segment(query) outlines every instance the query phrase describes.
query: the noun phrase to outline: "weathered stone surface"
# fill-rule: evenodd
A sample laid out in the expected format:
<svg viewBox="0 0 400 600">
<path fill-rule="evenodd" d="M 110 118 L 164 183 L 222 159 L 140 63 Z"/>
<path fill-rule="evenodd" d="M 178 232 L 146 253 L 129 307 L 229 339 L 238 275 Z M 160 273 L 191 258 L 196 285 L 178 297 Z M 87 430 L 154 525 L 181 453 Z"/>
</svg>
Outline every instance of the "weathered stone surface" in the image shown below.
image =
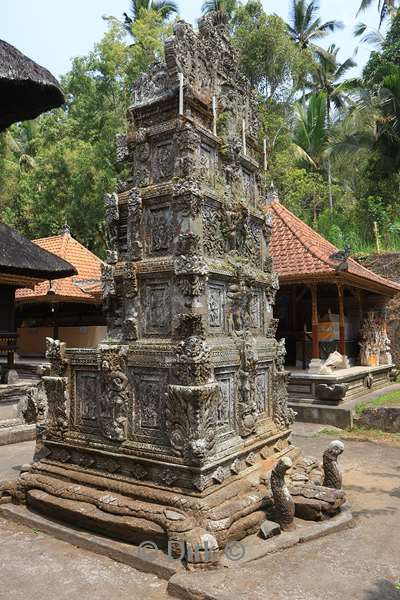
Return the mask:
<svg viewBox="0 0 400 600">
<path fill-rule="evenodd" d="M 283 530 L 295 529 L 294 521 L 295 509 L 295 505 L 285 481 L 285 476 L 287 472 L 292 466 L 292 462 L 290 458 L 284 457 L 274 467 L 271 474 L 271 486 L 275 508 L 280 525 Z"/>
<path fill-rule="evenodd" d="M 264 539 L 268 539 L 276 535 L 280 534 L 281 528 L 279 524 L 269 520 L 265 520 L 261 525 L 260 530 L 260 534 L 263 538 Z"/>
<path fill-rule="evenodd" d="M 392 433 L 400 433 L 400 407 L 389 407 L 382 406 L 378 407 L 367 407 L 356 420 L 357 424 L 363 427 L 370 428 Z"/>
<path fill-rule="evenodd" d="M 296 516 L 305 520 L 320 521 L 329 518 L 339 512 L 340 508 L 346 501 L 345 491 L 309 484 L 302 486 L 295 486 L 289 489 L 294 502 Z"/>
<path fill-rule="evenodd" d="M 336 489 L 342 489 L 342 477 L 338 465 L 338 457 L 344 452 L 344 444 L 339 440 L 333 440 L 323 454 L 323 461 L 324 475 L 323 486 Z"/>
</svg>

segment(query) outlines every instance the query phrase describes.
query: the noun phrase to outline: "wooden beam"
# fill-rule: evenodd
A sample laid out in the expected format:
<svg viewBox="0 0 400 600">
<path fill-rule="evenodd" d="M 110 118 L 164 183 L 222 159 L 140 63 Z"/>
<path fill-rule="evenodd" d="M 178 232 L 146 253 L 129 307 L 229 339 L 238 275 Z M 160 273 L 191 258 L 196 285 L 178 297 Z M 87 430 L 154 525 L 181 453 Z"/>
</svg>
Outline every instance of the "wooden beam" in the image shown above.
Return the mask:
<svg viewBox="0 0 400 600">
<path fill-rule="evenodd" d="M 344 303 L 344 292 L 343 285 L 338 283 L 337 286 L 338 291 L 339 309 L 339 350 L 342 355 L 345 355 L 346 351 L 345 342 L 345 326 Z"/>
<path fill-rule="evenodd" d="M 312 359 L 320 359 L 319 344 L 319 331 L 318 327 L 319 323 L 318 316 L 318 310 L 317 289 L 317 285 L 310 286 L 312 305 Z"/>
</svg>

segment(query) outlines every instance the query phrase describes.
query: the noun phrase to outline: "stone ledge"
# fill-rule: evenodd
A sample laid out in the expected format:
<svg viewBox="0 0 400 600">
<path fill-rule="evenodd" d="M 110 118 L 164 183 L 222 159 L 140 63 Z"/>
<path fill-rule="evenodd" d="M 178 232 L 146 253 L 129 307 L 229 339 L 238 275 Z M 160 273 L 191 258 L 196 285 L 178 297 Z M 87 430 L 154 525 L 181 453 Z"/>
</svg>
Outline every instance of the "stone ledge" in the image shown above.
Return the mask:
<svg viewBox="0 0 400 600">
<path fill-rule="evenodd" d="M 0 446 L 5 445 L 35 440 L 36 436 L 36 424 L 30 425 L 16 425 L 16 426 L 0 428 Z"/>
</svg>

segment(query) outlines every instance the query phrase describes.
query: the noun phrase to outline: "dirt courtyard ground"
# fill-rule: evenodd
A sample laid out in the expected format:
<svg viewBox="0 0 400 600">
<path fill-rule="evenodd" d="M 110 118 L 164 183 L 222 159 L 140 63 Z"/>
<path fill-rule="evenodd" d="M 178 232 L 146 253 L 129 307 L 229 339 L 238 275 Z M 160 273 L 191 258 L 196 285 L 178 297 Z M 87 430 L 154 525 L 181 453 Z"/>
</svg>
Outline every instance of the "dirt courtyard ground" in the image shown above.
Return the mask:
<svg viewBox="0 0 400 600">
<path fill-rule="evenodd" d="M 353 507 L 356 523 L 353 529 L 291 548 L 242 567 L 212 573 L 197 573 L 187 576 L 186 583 L 192 590 L 192 599 L 246 600 L 400 600 L 400 592 L 396 591 L 394 584 L 400 581 L 400 448 L 368 442 L 345 441 L 346 449 L 341 461 L 344 474 L 344 484 Z M 0 600 L 65 600 L 76 597 L 80 600 L 137 600 L 162 600 L 168 597 L 165 582 L 152 575 L 140 573 L 129 567 L 79 549 L 38 532 L 0 519 Z M 30 461 L 33 444 L 29 442 L 0 448 L 0 479 L 18 474 L 17 466 Z M 317 438 L 311 437 L 304 428 L 298 427 L 299 435 L 294 437 L 294 443 L 302 447 L 305 454 L 320 457 L 331 437 Z"/>
</svg>

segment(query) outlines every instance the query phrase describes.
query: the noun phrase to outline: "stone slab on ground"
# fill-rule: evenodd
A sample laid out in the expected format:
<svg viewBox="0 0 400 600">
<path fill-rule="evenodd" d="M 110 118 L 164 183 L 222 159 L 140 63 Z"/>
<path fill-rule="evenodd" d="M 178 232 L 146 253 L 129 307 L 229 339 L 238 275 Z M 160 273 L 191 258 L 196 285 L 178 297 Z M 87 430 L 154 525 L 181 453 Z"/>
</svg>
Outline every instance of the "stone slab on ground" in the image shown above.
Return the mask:
<svg viewBox="0 0 400 600">
<path fill-rule="evenodd" d="M 58 539 L 68 542 L 76 546 L 111 558 L 145 572 L 152 573 L 167 580 L 177 573 L 185 572 L 180 562 L 168 558 L 164 552 L 155 550 L 143 552 L 136 546 L 91 533 L 57 521 L 30 510 L 25 506 L 17 506 L 10 503 L 0 505 L 0 515 L 12 521 L 51 535 Z M 338 515 L 326 521 L 318 523 L 307 522 L 296 519 L 297 530 L 283 533 L 265 541 L 256 535 L 250 536 L 241 542 L 239 550 L 243 550 L 242 564 L 255 561 L 269 554 L 279 552 L 298 544 L 334 533 L 350 526 L 353 520 L 349 506 Z M 220 566 L 231 568 L 237 568 L 236 559 L 224 556 Z"/>
<path fill-rule="evenodd" d="M 365 409 L 362 414 L 358 416 L 355 422 L 358 426 L 375 429 L 391 433 L 400 433 L 400 406 L 384 406 L 372 406 Z"/>
</svg>

